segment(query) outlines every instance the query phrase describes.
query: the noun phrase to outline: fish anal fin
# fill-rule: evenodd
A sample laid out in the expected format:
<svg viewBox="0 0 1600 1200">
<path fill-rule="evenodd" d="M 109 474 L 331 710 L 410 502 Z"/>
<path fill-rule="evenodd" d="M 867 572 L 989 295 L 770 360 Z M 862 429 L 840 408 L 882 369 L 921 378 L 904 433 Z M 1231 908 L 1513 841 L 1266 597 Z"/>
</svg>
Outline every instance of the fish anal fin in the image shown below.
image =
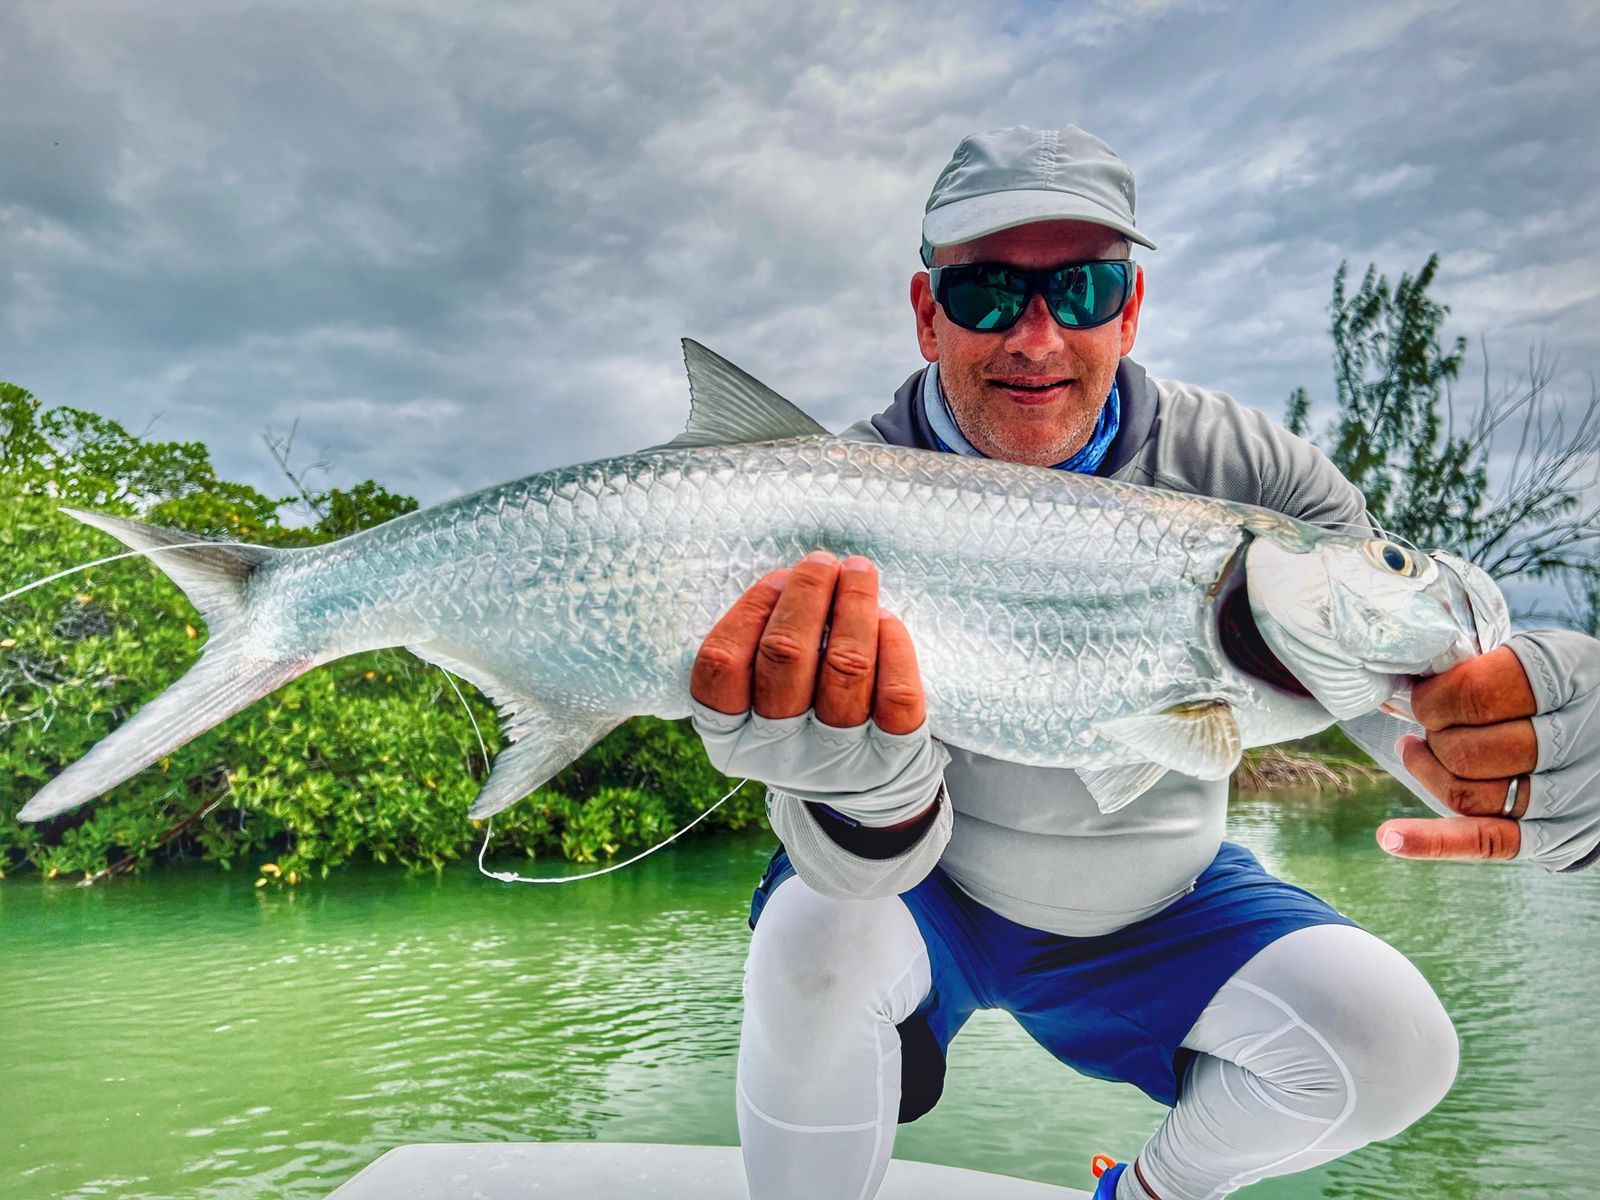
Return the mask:
<svg viewBox="0 0 1600 1200">
<path fill-rule="evenodd" d="M 525 710 L 517 723 L 519 737 L 496 756 L 488 779 L 469 809 L 469 816 L 480 819 L 494 815 L 532 793 L 572 762 L 577 760 L 626 718 L 621 715 L 607 714 L 600 716 L 588 711 L 556 704 Z"/>
<path fill-rule="evenodd" d="M 686 338 L 683 347 L 691 394 L 691 410 L 686 430 L 658 449 L 744 444 L 793 438 L 831 436 L 828 430 L 786 399 L 738 367 L 697 342 Z"/>
<path fill-rule="evenodd" d="M 1096 731 L 1133 749 L 1140 758 L 1193 777 L 1209 780 L 1226 779 L 1239 764 L 1243 748 L 1239 727 L 1231 706 L 1223 700 L 1201 700 L 1177 704 L 1156 712 L 1108 719 L 1097 723 Z"/>
<path fill-rule="evenodd" d="M 1077 773 L 1093 797 L 1100 811 L 1107 814 L 1117 811 L 1146 792 L 1157 780 L 1167 772 L 1167 768 L 1156 762 L 1142 762 L 1129 765 L 1093 770 L 1079 769 Z"/>
<path fill-rule="evenodd" d="M 535 695 L 526 684 L 512 683 L 464 652 L 434 642 L 407 646 L 407 650 L 467 680 L 495 704 L 501 716 L 506 744 L 495 758 L 488 779 L 469 809 L 471 818 L 486 818 L 523 799 L 583 754 L 628 717 L 626 713 L 598 712 L 592 707 L 553 697 Z"/>
</svg>

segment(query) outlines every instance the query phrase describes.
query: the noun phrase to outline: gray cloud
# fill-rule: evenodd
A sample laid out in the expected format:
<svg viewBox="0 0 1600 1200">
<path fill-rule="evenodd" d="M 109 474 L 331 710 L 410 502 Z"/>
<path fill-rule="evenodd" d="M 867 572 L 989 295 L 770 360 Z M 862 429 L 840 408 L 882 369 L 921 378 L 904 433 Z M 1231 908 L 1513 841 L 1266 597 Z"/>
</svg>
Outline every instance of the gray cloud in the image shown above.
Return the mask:
<svg viewBox="0 0 1600 1200">
<path fill-rule="evenodd" d="M 1600 355 L 1594 58 L 1598 32 L 1578 6 L 1542 5 L 1539 23 L 1487 3 L 1369 4 L 1323 12 L 1278 4 L 889 4 L 844 15 L 830 5 L 550 4 L 189 4 L 152 0 L 89 8 L 30 0 L 0 13 L 0 65 L 15 96 L 0 121 L 0 373 L 55 403 L 81 404 L 170 437 L 204 438 L 227 474 L 282 491 L 256 433 L 300 420 L 300 445 L 327 453 L 341 482 L 372 476 L 429 502 L 529 471 L 665 439 L 686 409 L 676 340 L 687 333 L 725 352 L 836 427 L 875 409 L 918 362 L 905 295 L 925 191 L 958 137 L 976 127 L 1076 122 L 1105 136 L 1140 171 L 1140 219 L 1163 246 L 1146 259 L 1152 288 L 1137 354 L 1154 372 L 1226 389 L 1276 415 L 1295 384 L 1329 395 L 1326 307 L 1333 267 L 1375 261 L 1393 276 L 1443 252 L 1439 289 L 1461 333 L 1487 335 L 1507 362 L 1541 338 L 1562 354 L 1561 386 L 1581 395 Z"/>
</svg>

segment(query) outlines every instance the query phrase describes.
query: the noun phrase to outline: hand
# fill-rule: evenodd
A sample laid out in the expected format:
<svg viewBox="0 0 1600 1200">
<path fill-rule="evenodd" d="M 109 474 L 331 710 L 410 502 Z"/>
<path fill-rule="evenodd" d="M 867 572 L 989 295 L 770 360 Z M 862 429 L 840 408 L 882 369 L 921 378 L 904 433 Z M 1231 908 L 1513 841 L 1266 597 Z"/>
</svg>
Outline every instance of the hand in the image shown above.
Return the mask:
<svg viewBox="0 0 1600 1200">
<path fill-rule="evenodd" d="M 898 828 L 919 821 L 936 801 L 948 753 L 929 736 L 923 688 L 910 635 L 900 620 L 879 607 L 877 568 L 857 555 L 840 564 L 831 554 L 818 551 L 791 569 L 770 574 L 739 598 L 704 639 L 691 671 L 694 723 L 713 765 L 726 774 L 754 778 L 800 800 L 825 805 L 848 820 L 880 828 Z"/>
<path fill-rule="evenodd" d="M 1531 719 L 1537 708 L 1529 681 L 1515 653 L 1506 645 L 1416 684 L 1411 699 L 1413 712 L 1428 736 L 1402 738 L 1397 747 L 1408 771 L 1419 783 L 1463 817 L 1440 819 L 1399 819 L 1386 822 L 1376 831 L 1380 845 L 1397 857 L 1497 859 L 1515 858 L 1522 842 L 1518 820 L 1527 810 L 1538 746 Z M 1517 795 L 1510 815 L 1503 811 L 1513 778 L 1518 780 Z"/>
<path fill-rule="evenodd" d="M 1413 712 L 1426 731 L 1426 738 L 1403 738 L 1397 746 L 1409 772 L 1425 789 L 1462 817 L 1440 819 L 1404 819 L 1385 822 L 1377 832 L 1381 846 L 1400 857 L 1492 859 L 1529 858 L 1552 870 L 1579 870 L 1600 859 L 1600 641 L 1569 630 L 1542 630 L 1516 634 L 1506 645 L 1417 684 L 1412 695 Z"/>
<path fill-rule="evenodd" d="M 901 621 L 878 606 L 878 573 L 865 557 L 853 556 L 840 563 L 832 554 L 818 550 L 791 569 L 772 572 L 743 594 L 709 632 L 693 664 L 690 691 L 695 700 L 723 714 L 751 711 L 773 720 L 801 715 L 811 708 L 822 725 L 843 728 L 859 726 L 870 717 L 887 734 L 914 732 L 925 720 L 925 697 L 910 635 Z M 828 632 L 826 649 L 821 649 L 825 626 Z"/>
</svg>

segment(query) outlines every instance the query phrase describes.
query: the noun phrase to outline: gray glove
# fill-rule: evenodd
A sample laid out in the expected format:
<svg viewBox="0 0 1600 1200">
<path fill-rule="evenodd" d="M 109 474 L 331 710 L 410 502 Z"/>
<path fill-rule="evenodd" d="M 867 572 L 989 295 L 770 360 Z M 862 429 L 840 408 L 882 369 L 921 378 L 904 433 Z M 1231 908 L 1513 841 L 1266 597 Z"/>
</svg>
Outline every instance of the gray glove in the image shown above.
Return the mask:
<svg viewBox="0 0 1600 1200">
<path fill-rule="evenodd" d="M 926 810 L 936 797 L 949 756 L 947 751 L 929 735 L 927 722 L 907 734 L 886 734 L 871 719 L 851 728 L 837 728 L 817 722 L 811 710 L 794 717 L 773 720 L 754 713 L 724 714 L 693 700 L 693 723 L 714 766 L 728 776 L 751 778 L 804 801 L 822 804 L 863 825 L 880 828 L 909 820 Z"/>
<path fill-rule="evenodd" d="M 1542 630 L 1514 635 L 1507 643 L 1519 659 L 1532 686 L 1538 713 L 1532 720 L 1539 750 L 1526 815 L 1521 819 L 1522 837 L 1518 858 L 1530 859 L 1554 871 L 1574 871 L 1593 865 L 1600 857 L 1600 640 L 1568 630 Z"/>
</svg>

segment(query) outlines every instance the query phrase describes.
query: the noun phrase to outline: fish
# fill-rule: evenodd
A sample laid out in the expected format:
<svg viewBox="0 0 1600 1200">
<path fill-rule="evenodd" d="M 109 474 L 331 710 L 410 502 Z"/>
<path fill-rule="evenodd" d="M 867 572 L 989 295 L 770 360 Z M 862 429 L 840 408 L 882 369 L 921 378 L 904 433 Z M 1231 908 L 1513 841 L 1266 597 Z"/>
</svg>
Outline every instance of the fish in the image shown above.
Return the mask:
<svg viewBox="0 0 1600 1200">
<path fill-rule="evenodd" d="M 755 580 L 818 549 L 870 558 L 880 570 L 880 602 L 904 621 L 917 650 L 932 737 L 1009 762 L 1076 769 L 1104 812 L 1132 802 L 1168 769 L 1219 780 L 1236 768 L 1244 749 L 1308 735 L 1346 717 L 1381 709 L 1404 714 L 1409 681 L 1487 650 L 1482 631 L 1506 623 L 1504 599 L 1487 574 L 1456 559 L 1455 570 L 1380 532 L 1324 529 L 1260 507 L 1031 466 L 839 438 L 762 383 L 698 343 L 684 340 L 691 408 L 686 430 L 665 444 L 495 485 L 309 549 L 197 542 L 194 534 L 80 509 L 62 510 L 144 552 L 176 582 L 203 618 L 209 638 L 189 671 L 41 788 L 19 812 L 23 821 L 46 821 L 94 798 L 317 665 L 365 651 L 398 646 L 467 680 L 498 706 L 505 741 L 469 814 L 487 818 L 530 794 L 631 715 L 689 716 L 691 665 L 709 628 Z"/>
</svg>

